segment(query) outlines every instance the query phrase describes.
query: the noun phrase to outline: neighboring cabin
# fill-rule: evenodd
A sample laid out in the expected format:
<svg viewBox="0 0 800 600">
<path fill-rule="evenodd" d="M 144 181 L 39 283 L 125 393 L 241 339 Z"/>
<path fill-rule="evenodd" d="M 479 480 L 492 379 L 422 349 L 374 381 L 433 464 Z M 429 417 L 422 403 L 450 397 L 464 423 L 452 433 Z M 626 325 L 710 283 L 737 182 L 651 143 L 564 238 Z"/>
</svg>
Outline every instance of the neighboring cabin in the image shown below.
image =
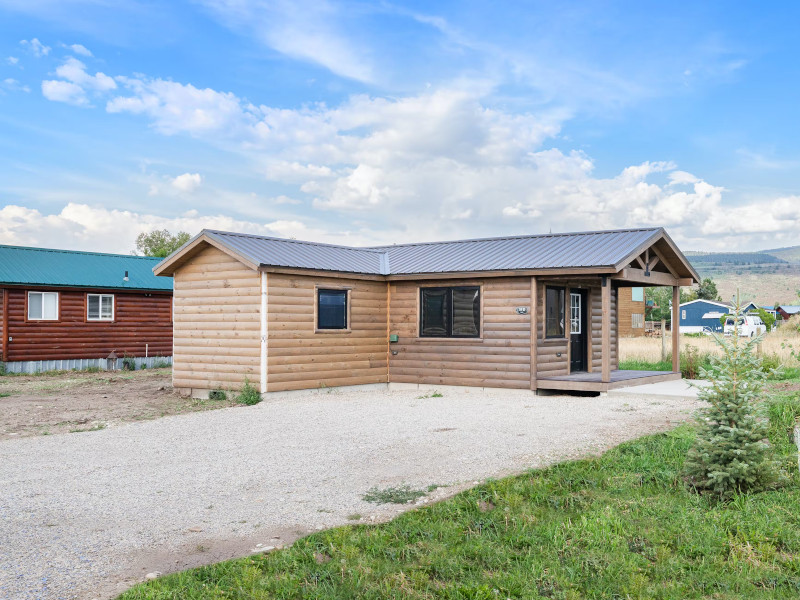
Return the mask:
<svg viewBox="0 0 800 600">
<path fill-rule="evenodd" d="M 172 352 L 172 281 L 154 276 L 152 269 L 161 259 L 144 257 L 0 245 L 0 359 L 9 371 L 22 372 L 107 366 L 107 358 L 112 351 L 119 356 L 134 356 L 140 365 L 149 356 L 149 361 L 170 359 Z"/>
<path fill-rule="evenodd" d="M 680 333 L 686 334 L 691 333 L 714 332 L 723 333 L 723 325 L 721 318 L 731 312 L 731 306 L 725 303 L 703 299 L 697 299 L 680 305 L 680 322 L 679 320 Z"/>
<path fill-rule="evenodd" d="M 787 320 L 791 318 L 800 313 L 800 306 L 792 305 L 782 305 L 776 308 L 777 312 L 783 320 Z"/>
<path fill-rule="evenodd" d="M 620 337 L 640 337 L 645 335 L 645 287 L 627 287 L 625 288 L 619 288 L 618 296 L 619 306 L 619 331 Z"/>
<path fill-rule="evenodd" d="M 633 286 L 671 286 L 676 300 L 681 287 L 698 282 L 698 275 L 662 228 L 498 238 L 358 248 L 205 230 L 156 267 L 155 274 L 174 277 L 174 357 L 173 382 L 176 389 L 201 397 L 214 389 L 240 389 L 246 378 L 262 392 L 370 384 L 423 384 L 526 389 L 567 389 L 601 391 L 628 384 L 679 378 L 677 329 L 673 336 L 673 373 L 617 371 L 619 330 L 617 306 L 620 290 Z"/>
</svg>

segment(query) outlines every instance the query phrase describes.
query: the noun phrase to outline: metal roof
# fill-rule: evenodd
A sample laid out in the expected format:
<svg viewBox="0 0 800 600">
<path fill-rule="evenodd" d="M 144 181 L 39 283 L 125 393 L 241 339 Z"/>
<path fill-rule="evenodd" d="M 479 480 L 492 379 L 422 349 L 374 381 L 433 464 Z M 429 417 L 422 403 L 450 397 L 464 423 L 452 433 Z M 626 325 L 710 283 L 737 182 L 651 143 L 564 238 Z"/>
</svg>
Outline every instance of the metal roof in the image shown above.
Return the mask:
<svg viewBox="0 0 800 600">
<path fill-rule="evenodd" d="M 162 260 L 159 258 L 26 247 L 0 245 L 0 284 L 72 287 L 108 289 L 124 289 L 164 291 L 172 291 L 172 280 L 154 276 L 152 269 Z M 127 270 L 129 281 L 122 281 Z"/>
<path fill-rule="evenodd" d="M 795 314 L 800 313 L 800 306 L 794 305 L 782 305 L 778 307 L 783 310 L 788 314 Z"/>
<path fill-rule="evenodd" d="M 211 230 L 204 230 L 195 239 L 205 236 L 229 249 L 255 265 L 386 275 L 463 272 L 614 267 L 666 233 L 661 228 L 551 234 L 406 244 L 366 248 L 359 248 Z M 183 248 L 193 245 L 193 239 Z"/>
</svg>

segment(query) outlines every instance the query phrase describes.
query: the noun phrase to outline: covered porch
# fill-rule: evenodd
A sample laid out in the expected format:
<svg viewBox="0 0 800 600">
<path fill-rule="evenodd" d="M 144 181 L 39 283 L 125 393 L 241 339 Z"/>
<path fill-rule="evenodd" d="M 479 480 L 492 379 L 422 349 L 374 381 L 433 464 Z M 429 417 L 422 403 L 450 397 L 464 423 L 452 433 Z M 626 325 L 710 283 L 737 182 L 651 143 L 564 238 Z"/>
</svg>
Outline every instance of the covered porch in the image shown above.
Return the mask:
<svg viewBox="0 0 800 600">
<path fill-rule="evenodd" d="M 536 321 L 545 321 L 532 326 L 532 389 L 601 392 L 631 386 L 680 380 L 679 328 L 675 326 L 671 332 L 672 362 L 670 371 L 619 370 L 619 289 L 629 287 L 671 287 L 671 321 L 677 325 L 680 315 L 680 287 L 694 284 L 699 278 L 688 262 L 666 235 L 638 247 L 608 271 L 598 269 L 593 273 L 554 274 L 532 278 L 533 315 Z M 560 290 L 564 291 L 563 310 L 561 298 Z"/>
</svg>

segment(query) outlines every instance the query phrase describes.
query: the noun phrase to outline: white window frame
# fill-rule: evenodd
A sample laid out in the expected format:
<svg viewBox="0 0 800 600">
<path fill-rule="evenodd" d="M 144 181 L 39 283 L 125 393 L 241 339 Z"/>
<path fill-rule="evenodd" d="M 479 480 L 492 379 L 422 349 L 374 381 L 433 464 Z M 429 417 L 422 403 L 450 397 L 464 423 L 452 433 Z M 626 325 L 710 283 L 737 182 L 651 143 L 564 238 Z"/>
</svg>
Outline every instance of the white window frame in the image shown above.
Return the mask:
<svg viewBox="0 0 800 600">
<path fill-rule="evenodd" d="M 570 334 L 580 335 L 582 332 L 582 295 L 579 293 L 574 293 L 570 292 Z"/>
<path fill-rule="evenodd" d="M 42 291 L 29 291 L 27 297 L 28 301 L 27 306 L 27 321 L 58 321 L 60 312 L 60 295 L 58 292 Z M 43 296 L 41 304 L 42 308 L 42 317 L 31 317 L 30 311 L 31 307 L 30 296 L 36 294 Z M 56 299 L 55 306 L 55 317 L 51 318 L 46 318 L 44 315 L 44 308 L 45 304 L 44 299 L 44 295 L 54 295 Z"/>
<path fill-rule="evenodd" d="M 644 315 L 641 313 L 631 313 L 632 321 L 632 329 L 644 328 Z"/>
<path fill-rule="evenodd" d="M 687 318 L 686 314 L 686 310 L 684 309 L 682 309 L 681 312 L 681 320 L 686 320 Z"/>
<path fill-rule="evenodd" d="M 114 321 L 115 313 L 115 298 L 114 294 L 104 294 L 90 293 L 86 295 L 86 319 L 93 322 L 97 321 L 112 322 Z M 89 313 L 89 297 L 98 297 L 98 317 L 92 317 Z M 109 318 L 102 315 L 102 304 L 103 298 L 107 298 L 111 297 L 111 314 Z"/>
</svg>

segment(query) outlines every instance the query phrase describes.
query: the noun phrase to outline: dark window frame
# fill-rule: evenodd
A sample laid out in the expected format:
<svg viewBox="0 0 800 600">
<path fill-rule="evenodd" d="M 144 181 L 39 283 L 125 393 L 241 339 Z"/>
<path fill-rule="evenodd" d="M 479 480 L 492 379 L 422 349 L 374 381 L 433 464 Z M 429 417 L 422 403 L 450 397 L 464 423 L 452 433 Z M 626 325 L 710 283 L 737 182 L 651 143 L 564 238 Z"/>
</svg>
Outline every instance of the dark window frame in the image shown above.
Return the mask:
<svg viewBox="0 0 800 600">
<path fill-rule="evenodd" d="M 566 287 L 560 286 L 545 286 L 544 311 L 544 325 L 545 339 L 566 339 L 567 335 L 566 318 L 567 313 L 566 302 Z M 548 333 L 548 309 L 549 305 L 548 298 L 550 290 L 561 293 L 561 300 L 558 304 L 560 305 L 559 313 L 561 317 L 561 333 L 552 335 Z"/>
<path fill-rule="evenodd" d="M 418 325 L 420 338 L 435 339 L 461 339 L 470 340 L 481 339 L 482 333 L 482 286 L 478 285 L 468 285 L 466 286 L 431 286 L 419 288 L 419 316 Z M 478 308 L 475 322 L 476 334 L 453 334 L 453 328 L 455 315 L 453 309 L 453 293 L 457 290 L 463 290 L 476 291 L 478 295 L 477 298 Z M 424 314 L 425 300 L 424 293 L 434 291 L 438 292 L 447 291 L 446 312 L 449 317 L 445 325 L 445 334 L 424 334 Z"/>
<path fill-rule="evenodd" d="M 346 288 L 336 288 L 318 287 L 316 290 L 316 301 L 315 330 L 318 332 L 343 332 L 350 331 L 350 290 Z M 321 298 L 325 293 L 344 297 L 344 326 L 324 326 L 320 323 L 321 309 Z"/>
</svg>

